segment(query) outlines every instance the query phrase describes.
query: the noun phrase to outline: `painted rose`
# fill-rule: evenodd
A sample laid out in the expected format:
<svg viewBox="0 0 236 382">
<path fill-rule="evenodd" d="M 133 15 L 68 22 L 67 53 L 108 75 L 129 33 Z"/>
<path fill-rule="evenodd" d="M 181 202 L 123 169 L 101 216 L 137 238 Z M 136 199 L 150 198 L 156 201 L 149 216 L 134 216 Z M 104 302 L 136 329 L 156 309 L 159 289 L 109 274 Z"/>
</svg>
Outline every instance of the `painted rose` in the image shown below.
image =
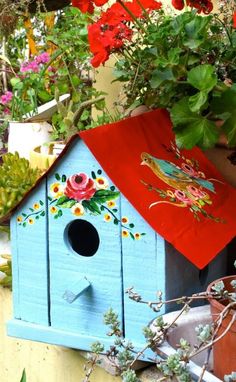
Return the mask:
<svg viewBox="0 0 236 382">
<path fill-rule="evenodd" d="M 207 193 L 191 185 L 189 186 L 187 186 L 187 190 L 194 198 L 198 199 L 205 198 L 207 195 Z"/>
<path fill-rule="evenodd" d="M 94 194 L 96 191 L 96 187 L 94 181 L 85 174 L 83 173 L 79 173 L 81 174 L 75 174 L 68 178 L 64 192 L 64 193 L 68 198 L 77 200 L 78 201 L 91 199 Z"/>
<path fill-rule="evenodd" d="M 190 199 L 189 198 L 184 191 L 180 190 L 176 190 L 174 193 L 175 196 L 177 200 L 182 201 L 180 202 L 187 204 L 185 205 L 189 205 L 193 204 L 193 201 Z"/>
</svg>

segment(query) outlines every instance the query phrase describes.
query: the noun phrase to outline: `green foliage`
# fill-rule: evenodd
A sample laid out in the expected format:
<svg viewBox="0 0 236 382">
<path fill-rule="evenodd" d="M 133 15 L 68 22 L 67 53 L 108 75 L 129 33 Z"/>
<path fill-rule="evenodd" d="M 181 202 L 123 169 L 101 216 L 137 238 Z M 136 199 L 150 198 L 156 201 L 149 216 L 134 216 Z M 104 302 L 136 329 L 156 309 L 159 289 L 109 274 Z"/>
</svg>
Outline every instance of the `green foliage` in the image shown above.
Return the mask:
<svg viewBox="0 0 236 382">
<path fill-rule="evenodd" d="M 141 382 L 139 378 L 136 375 L 135 371 L 130 369 L 125 371 L 121 374 L 122 380 L 124 382 Z"/>
<path fill-rule="evenodd" d="M 3 163 L 0 167 L 0 218 L 2 218 L 6 215 L 21 201 L 24 196 L 32 187 L 40 176 L 40 173 L 38 169 L 32 169 L 30 166 L 29 161 L 24 158 L 20 158 L 17 153 L 13 154 L 9 153 L 2 156 Z"/>
<path fill-rule="evenodd" d="M 213 146 L 218 140 L 220 133 L 224 133 L 228 140 L 229 146 L 236 146 L 236 86 L 227 87 L 236 81 L 236 67 L 235 63 L 236 47 L 236 30 L 232 28 L 232 10 L 227 8 L 221 21 L 217 15 L 202 16 L 197 14 L 196 10 L 186 11 L 180 14 L 165 15 L 163 11 L 155 11 L 147 18 L 140 19 L 143 29 L 139 31 L 141 38 L 125 43 L 125 52 L 132 51 L 132 56 L 128 54 L 121 55 L 121 59 L 116 63 L 114 73 L 117 79 L 123 82 L 128 106 L 144 104 L 151 108 L 162 107 L 169 109 L 174 128 L 177 143 L 180 147 L 190 149 L 196 145 L 205 149 Z M 215 126 L 215 120 L 220 119 L 224 122 L 221 128 Z"/>
<path fill-rule="evenodd" d="M 1 265 L 0 266 L 0 273 L 1 271 L 4 275 L 4 277 L 0 279 L 0 284 L 1 286 L 11 288 L 12 286 L 12 267 L 11 256 L 9 255 L 0 255 L 0 258 L 4 259 L 7 261 Z"/>
<path fill-rule="evenodd" d="M 27 382 L 25 369 L 24 368 L 20 382 Z"/>
</svg>

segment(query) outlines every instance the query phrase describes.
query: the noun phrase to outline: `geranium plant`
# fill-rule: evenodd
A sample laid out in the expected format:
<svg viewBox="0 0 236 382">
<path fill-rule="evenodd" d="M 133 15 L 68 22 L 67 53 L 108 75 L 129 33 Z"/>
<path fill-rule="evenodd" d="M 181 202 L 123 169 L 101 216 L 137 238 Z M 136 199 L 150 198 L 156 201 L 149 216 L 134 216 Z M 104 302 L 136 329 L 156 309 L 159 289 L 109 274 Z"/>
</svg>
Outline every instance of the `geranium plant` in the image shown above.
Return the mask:
<svg viewBox="0 0 236 382">
<path fill-rule="evenodd" d="M 118 0 L 109 7 L 101 11 L 99 17 L 95 16 L 94 21 L 88 28 L 90 47 L 93 56 L 91 62 L 94 67 L 105 64 L 111 55 L 116 54 L 115 75 L 117 80 L 124 82 L 124 87 L 126 98 L 126 106 L 133 108 L 141 104 L 145 104 L 150 108 L 162 107 L 169 110 L 173 124 L 177 143 L 180 147 L 191 148 L 196 145 L 206 148 L 210 147 L 217 143 L 221 135 L 225 135 L 229 146 L 236 146 L 236 31 L 236 10 L 235 1 L 221 0 L 219 13 L 214 13 L 212 0 L 168 0 L 162 3 L 156 0 L 134 0 L 128 1 Z M 100 6 L 108 2 L 104 0 L 86 1 L 73 0 L 72 4 L 84 11 L 92 13 L 94 6 Z"/>
</svg>

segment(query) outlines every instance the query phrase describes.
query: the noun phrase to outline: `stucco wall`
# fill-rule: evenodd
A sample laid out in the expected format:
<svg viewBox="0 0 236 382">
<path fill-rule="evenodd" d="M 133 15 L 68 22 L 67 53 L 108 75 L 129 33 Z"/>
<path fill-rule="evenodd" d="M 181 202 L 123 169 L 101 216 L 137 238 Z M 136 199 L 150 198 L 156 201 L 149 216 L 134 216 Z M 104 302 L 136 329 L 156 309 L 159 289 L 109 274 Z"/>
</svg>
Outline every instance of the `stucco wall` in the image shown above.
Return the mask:
<svg viewBox="0 0 236 382">
<path fill-rule="evenodd" d="M 27 382 L 82 382 L 84 375 L 83 367 L 86 360 L 76 350 L 28 341 L 11 338 L 6 335 L 6 322 L 12 317 L 12 296 L 10 291 L 0 287 L 0 382 L 20 382 L 21 373 L 25 367 L 27 375 Z M 110 375 L 102 369 L 98 367 L 91 378 L 91 382 L 117 382 L 122 380 L 118 377 L 114 377 Z"/>
</svg>

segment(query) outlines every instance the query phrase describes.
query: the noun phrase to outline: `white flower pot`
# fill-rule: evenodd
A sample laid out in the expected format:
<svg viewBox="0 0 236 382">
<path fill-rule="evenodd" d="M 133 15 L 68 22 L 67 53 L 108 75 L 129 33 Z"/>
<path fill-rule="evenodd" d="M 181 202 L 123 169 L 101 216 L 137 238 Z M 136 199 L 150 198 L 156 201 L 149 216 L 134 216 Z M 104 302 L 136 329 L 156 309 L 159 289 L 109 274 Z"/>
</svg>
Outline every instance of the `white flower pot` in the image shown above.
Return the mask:
<svg viewBox="0 0 236 382">
<path fill-rule="evenodd" d="M 52 127 L 49 123 L 45 122 L 10 122 L 9 125 L 8 151 L 9 152 L 13 153 L 17 151 L 21 157 L 26 157 L 24 158 L 29 159 L 29 155 L 30 151 L 34 149 L 36 146 L 41 145 L 45 143 L 50 141 L 50 134 L 52 131 Z"/>
</svg>

